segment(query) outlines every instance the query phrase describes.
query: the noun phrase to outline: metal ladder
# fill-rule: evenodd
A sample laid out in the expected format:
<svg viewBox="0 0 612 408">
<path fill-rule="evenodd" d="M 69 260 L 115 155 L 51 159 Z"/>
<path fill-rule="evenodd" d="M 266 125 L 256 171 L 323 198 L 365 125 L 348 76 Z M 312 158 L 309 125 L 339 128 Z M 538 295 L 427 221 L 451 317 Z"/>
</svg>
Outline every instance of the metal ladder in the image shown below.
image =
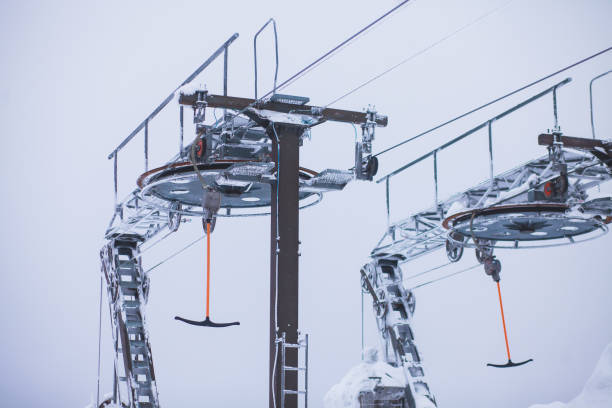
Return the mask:
<svg viewBox="0 0 612 408">
<path fill-rule="evenodd" d="M 308 404 L 308 345 L 309 335 L 305 334 L 301 339 L 299 339 L 297 344 L 287 343 L 285 333 L 283 333 L 281 337 L 277 339 L 277 343 L 280 345 L 281 357 L 281 408 L 285 408 L 285 399 L 287 395 L 295 395 L 299 398 L 300 394 L 304 396 L 304 408 L 307 408 Z M 296 390 L 291 390 L 285 389 L 285 377 L 287 371 L 296 372 L 304 371 L 304 390 L 299 390 L 299 385 Z M 304 367 L 295 367 L 286 365 L 286 348 L 300 349 L 304 349 Z M 299 377 L 297 383 L 299 384 Z"/>
<path fill-rule="evenodd" d="M 372 295 L 377 322 L 384 346 L 384 359 L 393 366 L 401 366 L 412 398 L 408 405 L 412 408 L 416 407 L 415 396 L 421 395 L 426 397 L 435 404 L 435 399 L 429 387 L 415 341 L 411 325 L 411 321 L 415 306 L 414 295 L 404 287 L 402 280 L 402 273 L 397 259 L 385 259 L 376 259 L 363 267 L 361 275 L 367 291 Z"/>
<path fill-rule="evenodd" d="M 135 235 L 111 239 L 101 251 L 102 271 L 106 280 L 115 350 L 115 365 L 113 399 L 114 403 L 131 408 L 158 408 L 159 404 L 150 345 L 146 331 L 143 307 L 147 300 L 149 284 L 147 276 L 143 274 L 138 246 L 142 238 Z M 126 400 L 122 399 L 123 393 Z"/>
</svg>

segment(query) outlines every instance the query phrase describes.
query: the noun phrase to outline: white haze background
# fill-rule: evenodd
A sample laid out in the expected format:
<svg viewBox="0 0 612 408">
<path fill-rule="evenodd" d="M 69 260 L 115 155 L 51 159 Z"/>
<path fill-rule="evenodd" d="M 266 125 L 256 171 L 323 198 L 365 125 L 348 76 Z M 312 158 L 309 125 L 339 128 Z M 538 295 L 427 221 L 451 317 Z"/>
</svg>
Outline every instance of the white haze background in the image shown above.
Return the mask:
<svg viewBox="0 0 612 408">
<path fill-rule="evenodd" d="M 242 35 L 230 49 L 229 94 L 253 96 L 252 36 L 271 15 L 278 21 L 280 49 L 279 80 L 283 80 L 397 3 L 392 1 L 313 1 L 305 2 L 269 1 L 248 2 L 158 1 L 3 1 L 0 7 L 1 184 L 0 223 L 3 227 L 0 249 L 0 405 L 10 407 L 82 407 L 95 397 L 99 268 L 98 253 L 112 209 L 112 164 L 105 156 L 191 72 L 235 31 Z M 526 252 L 500 252 L 503 291 L 513 359 L 534 358 L 534 363 L 514 370 L 495 370 L 485 367 L 486 362 L 503 362 L 505 354 L 495 287 L 480 269 L 416 290 L 415 332 L 431 385 L 441 407 L 521 407 L 558 400 L 566 401 L 578 395 L 612 336 L 609 257 L 612 234 L 601 239 L 575 246 Z M 175 314 L 196 318 L 203 313 L 203 245 L 196 246 L 154 271 L 147 314 L 162 407 L 266 406 L 268 395 L 268 218 L 220 220 L 213 238 L 213 316 L 220 321 L 240 319 L 241 326 L 223 330 L 204 330 L 173 321 Z M 378 129 L 375 152 L 612 44 L 611 1 L 516 0 L 502 10 L 342 101 L 337 107 L 359 110 L 372 103 L 390 119 L 387 129 Z M 359 268 L 385 229 L 384 186 L 356 181 L 342 192 L 327 195 L 322 204 L 301 213 L 300 327 L 311 336 L 311 407 L 321 406 L 324 393 L 360 360 L 360 305 Z M 417 0 L 282 92 L 308 96 L 314 105 L 323 105 L 363 81 L 499 5 L 505 1 Z M 612 67 L 612 54 L 608 54 L 381 157 L 381 175 L 569 75 L 575 80 L 559 91 L 560 124 L 567 135 L 589 137 L 588 81 Z M 550 96 L 494 125 L 496 172 L 544 153 L 536 144 L 537 134 L 553 126 Z M 441 197 L 482 180 L 487 174 L 485 132 L 440 155 Z M 301 164 L 316 170 L 351 167 L 354 135 L 351 126 L 329 123 L 317 127 L 302 150 Z M 426 162 L 392 181 L 392 218 L 397 219 L 432 203 L 432 162 Z M 150 124 L 152 167 L 174 154 L 178 143 L 178 110 L 174 106 Z M 121 196 L 131 189 L 143 167 L 141 135 L 119 158 Z M 612 75 L 595 85 L 596 119 L 600 137 L 611 137 Z M 144 257 L 149 266 L 201 234 L 195 221 Z M 273 52 L 270 32 L 263 33 L 260 48 L 260 93 L 271 88 Z M 102 393 L 111 389 L 112 352 L 107 310 L 104 306 Z M 214 92 L 221 92 L 221 59 L 196 81 Z M 404 267 L 405 273 L 414 273 L 447 261 L 440 251 Z M 369 306 L 366 302 L 366 344 L 376 346 L 377 337 Z M 473 264 L 473 253 L 466 252 L 464 261 L 441 274 Z"/>
</svg>

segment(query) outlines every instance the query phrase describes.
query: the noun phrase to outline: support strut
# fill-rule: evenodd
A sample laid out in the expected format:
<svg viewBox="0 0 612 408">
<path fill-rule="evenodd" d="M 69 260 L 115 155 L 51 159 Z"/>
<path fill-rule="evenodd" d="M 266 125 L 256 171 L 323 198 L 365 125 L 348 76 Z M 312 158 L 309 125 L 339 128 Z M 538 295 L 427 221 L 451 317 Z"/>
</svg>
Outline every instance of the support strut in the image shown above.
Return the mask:
<svg viewBox="0 0 612 408">
<path fill-rule="evenodd" d="M 287 343 L 298 343 L 298 308 L 299 286 L 298 259 L 299 243 L 299 146 L 304 127 L 293 125 L 272 123 L 268 128 L 269 135 L 273 142 L 273 153 L 276 166 L 276 181 L 271 188 L 271 261 L 270 280 L 271 284 L 270 297 L 270 393 L 269 404 L 270 408 L 281 407 L 282 385 L 280 380 L 281 360 L 277 354 L 276 340 L 284 335 Z M 297 390 L 298 384 L 297 371 L 288 371 L 284 380 L 285 389 Z M 298 349 L 286 349 L 285 365 L 297 367 L 298 363 Z M 297 408 L 297 395 L 287 395 L 284 408 Z"/>
</svg>

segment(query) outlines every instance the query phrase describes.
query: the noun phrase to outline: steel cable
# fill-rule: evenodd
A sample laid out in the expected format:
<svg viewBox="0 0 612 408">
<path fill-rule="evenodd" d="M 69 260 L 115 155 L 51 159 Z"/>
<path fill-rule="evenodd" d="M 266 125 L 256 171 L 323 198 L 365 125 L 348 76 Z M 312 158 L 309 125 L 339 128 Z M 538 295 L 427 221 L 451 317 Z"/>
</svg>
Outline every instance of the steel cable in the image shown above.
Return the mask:
<svg viewBox="0 0 612 408">
<path fill-rule="evenodd" d="M 355 33 L 302 69 L 290 77 L 275 88 L 244 108 L 235 113 L 229 118 L 223 121 L 226 123 L 231 121 L 243 112 L 259 103 L 269 96 L 286 87 L 297 80 L 320 64 L 328 59 L 358 37 L 383 20 L 406 4 L 412 0 L 403 0 L 403 1 Z"/>
<path fill-rule="evenodd" d="M 323 62 L 330 58 L 341 49 L 374 26 L 405 5 L 412 0 L 403 0 L 403 1 L 358 31 L 327 52 L 280 84 L 276 89 L 277 90 L 283 89 L 310 71 Z M 261 98 L 264 98 L 272 94 L 275 91 L 270 91 Z"/>
<path fill-rule="evenodd" d="M 202 235 L 202 236 L 198 238 L 179 250 L 172 254 L 167 257 L 155 265 L 144 272 L 146 275 L 150 272 L 163 264 L 186 250 L 200 241 L 204 239 L 205 235 Z"/>
<path fill-rule="evenodd" d="M 418 288 L 440 281 L 471 270 L 482 265 L 479 263 L 467 268 L 461 270 L 439 278 L 429 281 L 423 283 L 415 286 L 409 289 L 409 291 L 411 291 Z"/>
<path fill-rule="evenodd" d="M 406 277 L 405 280 L 407 280 L 415 278 L 426 274 L 442 268 L 447 266 L 453 263 L 454 262 L 447 262 L 449 263 L 442 264 L 422 272 Z"/>
<path fill-rule="evenodd" d="M 612 50 L 612 46 L 605 49 L 580 60 L 556 71 L 541 78 L 527 84 L 517 89 L 484 104 L 449 120 L 438 125 L 401 142 L 395 145 L 389 147 L 373 155 L 376 157 L 416 139 L 443 127 L 493 104 L 544 81 L 556 75 L 588 61 L 611 50 Z"/>
<path fill-rule="evenodd" d="M 412 60 L 430 50 L 445 41 L 449 39 L 491 15 L 510 4 L 516 0 L 509 0 L 509 1 L 500 6 L 481 15 L 474 20 L 456 30 L 424 48 L 382 72 L 378 74 L 329 103 L 324 106 L 324 109 L 336 103 L 385 75 L 402 65 Z"/>
</svg>

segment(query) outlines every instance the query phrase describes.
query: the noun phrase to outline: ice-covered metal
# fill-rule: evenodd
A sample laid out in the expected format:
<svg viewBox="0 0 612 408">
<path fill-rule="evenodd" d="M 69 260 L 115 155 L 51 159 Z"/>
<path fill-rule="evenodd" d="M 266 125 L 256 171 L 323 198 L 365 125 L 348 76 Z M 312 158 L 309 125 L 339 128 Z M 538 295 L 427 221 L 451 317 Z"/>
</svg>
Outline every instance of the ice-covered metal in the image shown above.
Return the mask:
<svg viewBox="0 0 612 408">
<path fill-rule="evenodd" d="M 415 307 L 415 301 L 414 294 L 405 288 L 403 281 L 403 275 L 397 258 L 388 258 L 384 259 L 376 259 L 363 267 L 361 271 L 362 289 L 371 295 L 373 302 L 373 306 L 381 341 L 384 361 L 395 367 L 401 367 L 404 373 L 406 384 L 404 395 L 408 407 L 413 408 L 417 407 L 416 402 L 425 398 L 435 405 L 435 399 L 430 389 L 416 344 L 411 322 Z"/>
<path fill-rule="evenodd" d="M 122 235 L 121 237 L 111 239 L 101 251 L 102 272 L 106 280 L 114 348 L 115 352 L 113 400 L 123 407 L 136 408 L 154 408 L 159 406 L 151 349 L 145 325 L 144 306 L 148 297 L 149 281 L 142 268 L 138 246 L 142 241 L 141 237 L 134 235 Z"/>
</svg>

